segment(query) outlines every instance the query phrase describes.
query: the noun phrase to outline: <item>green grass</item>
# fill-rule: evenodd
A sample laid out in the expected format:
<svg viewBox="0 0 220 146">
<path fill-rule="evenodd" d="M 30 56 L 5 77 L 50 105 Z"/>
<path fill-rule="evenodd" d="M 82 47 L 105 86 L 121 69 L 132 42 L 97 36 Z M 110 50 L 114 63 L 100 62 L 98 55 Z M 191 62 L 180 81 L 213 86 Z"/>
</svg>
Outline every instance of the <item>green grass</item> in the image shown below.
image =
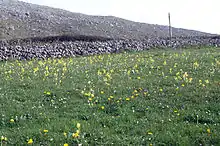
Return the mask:
<svg viewBox="0 0 220 146">
<path fill-rule="evenodd" d="M 220 145 L 220 48 L 208 48 L 204 49 L 166 50 L 157 50 L 106 55 L 73 58 L 24 61 L 9 61 L 0 63 L 0 134 L 2 136 L 1 145 L 26 145 L 31 138 L 33 141 L 33 145 L 63 145 L 66 143 L 70 145 L 111 145 L 173 145 Z"/>
</svg>

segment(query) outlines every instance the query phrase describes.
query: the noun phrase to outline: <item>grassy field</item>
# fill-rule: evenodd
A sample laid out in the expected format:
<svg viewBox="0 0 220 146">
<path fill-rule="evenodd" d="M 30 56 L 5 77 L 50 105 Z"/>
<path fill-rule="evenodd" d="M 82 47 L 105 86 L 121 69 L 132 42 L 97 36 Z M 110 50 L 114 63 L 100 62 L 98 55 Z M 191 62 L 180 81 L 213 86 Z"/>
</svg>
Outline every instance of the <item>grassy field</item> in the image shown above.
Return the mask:
<svg viewBox="0 0 220 146">
<path fill-rule="evenodd" d="M 0 126 L 1 146 L 10 145 L 62 145 L 66 146 L 79 145 L 147 145 L 151 146 L 176 145 L 220 145 L 220 48 L 207 48 L 205 49 L 165 50 L 157 50 L 85 57 L 41 60 L 0 62 Z"/>
</svg>

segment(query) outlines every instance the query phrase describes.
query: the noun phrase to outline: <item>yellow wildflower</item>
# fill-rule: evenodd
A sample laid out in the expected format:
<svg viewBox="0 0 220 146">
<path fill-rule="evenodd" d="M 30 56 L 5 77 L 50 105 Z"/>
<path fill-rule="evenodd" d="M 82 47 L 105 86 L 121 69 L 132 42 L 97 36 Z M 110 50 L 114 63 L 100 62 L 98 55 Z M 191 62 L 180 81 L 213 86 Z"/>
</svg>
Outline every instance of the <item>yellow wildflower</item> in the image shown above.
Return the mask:
<svg viewBox="0 0 220 146">
<path fill-rule="evenodd" d="M 209 84 L 209 80 L 205 80 L 205 83 L 208 84 Z"/>
<path fill-rule="evenodd" d="M 211 131 L 208 127 L 207 132 L 209 135 L 211 132 Z"/>
<path fill-rule="evenodd" d="M 188 77 L 188 73 L 186 71 L 183 76 L 183 78 L 187 78 Z"/>
<path fill-rule="evenodd" d="M 4 139 L 6 142 L 8 140 L 6 136 Z"/>
<path fill-rule="evenodd" d="M 64 146 L 68 146 L 67 142 L 66 144 L 65 142 Z"/>
<path fill-rule="evenodd" d="M 175 69 L 177 67 L 177 63 L 175 63 L 174 66 Z M 178 54 L 177 53 L 177 55 L 178 55 Z"/>
<path fill-rule="evenodd" d="M 44 94 L 51 95 L 51 92 L 47 91 L 48 92 L 44 92 L 46 93 Z"/>
<path fill-rule="evenodd" d="M 194 69 L 195 68 L 196 69 L 199 65 L 197 61 L 193 64 Z"/>
<path fill-rule="evenodd" d="M 33 143 L 33 139 L 29 139 L 28 142 L 28 144 L 32 144 Z"/>
<path fill-rule="evenodd" d="M 75 138 L 79 137 L 79 133 L 75 132 L 77 133 L 73 133 L 72 136 L 74 138 Z"/>
<path fill-rule="evenodd" d="M 189 82 L 191 83 L 192 82 L 192 78 L 189 78 Z"/>
<path fill-rule="evenodd" d="M 37 67 L 35 68 L 34 69 L 34 73 L 35 73 L 40 69 Z"/>
<path fill-rule="evenodd" d="M 67 137 L 67 133 L 65 132 L 62 134 L 66 137 Z"/>
<path fill-rule="evenodd" d="M 172 68 L 168 69 L 170 70 L 170 73 L 172 73 Z"/>
<path fill-rule="evenodd" d="M 167 65 L 167 63 L 168 62 L 164 61 L 163 65 Z"/>
<path fill-rule="evenodd" d="M 142 79 L 140 78 L 142 77 L 137 77 L 138 80 Z"/>
<path fill-rule="evenodd" d="M 102 94 L 104 94 L 104 91 L 99 92 Z"/>
<path fill-rule="evenodd" d="M 7 137 L 1 136 L 1 141 L 7 141 Z"/>
<path fill-rule="evenodd" d="M 152 135 L 153 133 L 152 132 L 148 132 L 148 135 Z"/>
<path fill-rule="evenodd" d="M 81 127 L 80 123 L 77 123 L 77 128 L 80 129 L 80 125 Z"/>
<path fill-rule="evenodd" d="M 10 123 L 14 123 L 14 119 L 10 119 Z"/>
<path fill-rule="evenodd" d="M 129 101 L 131 99 L 128 97 L 127 96 L 126 101 Z"/>
<path fill-rule="evenodd" d="M 103 106 L 101 106 L 101 109 L 104 110 L 106 108 Z"/>
<path fill-rule="evenodd" d="M 44 133 L 48 133 L 48 130 L 46 129 L 43 130 Z"/>
</svg>

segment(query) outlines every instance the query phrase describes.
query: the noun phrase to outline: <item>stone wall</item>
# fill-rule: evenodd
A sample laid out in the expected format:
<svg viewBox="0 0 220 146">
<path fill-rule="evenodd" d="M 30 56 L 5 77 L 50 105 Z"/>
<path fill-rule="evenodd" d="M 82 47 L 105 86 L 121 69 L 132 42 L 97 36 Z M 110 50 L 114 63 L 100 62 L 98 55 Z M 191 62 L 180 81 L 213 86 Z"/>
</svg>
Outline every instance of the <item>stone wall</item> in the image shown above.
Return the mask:
<svg viewBox="0 0 220 146">
<path fill-rule="evenodd" d="M 83 41 L 78 39 L 72 39 L 74 40 L 69 39 L 65 40 L 66 39 L 49 40 L 45 41 L 34 39 L 36 40 L 4 41 L 0 41 L 0 60 L 15 60 L 13 59 L 26 60 L 36 58 L 41 59 L 45 59 L 49 57 L 54 58 L 82 56 L 107 53 L 116 53 L 126 51 L 135 51 L 146 50 L 154 48 L 173 48 L 198 47 L 220 47 L 220 39 L 219 35 L 214 37 L 192 37 L 172 38 L 172 42 L 167 38 L 157 38 L 144 40 L 140 41 L 141 40 L 122 40 L 106 39 L 108 40 L 102 39 L 83 39 Z"/>
</svg>

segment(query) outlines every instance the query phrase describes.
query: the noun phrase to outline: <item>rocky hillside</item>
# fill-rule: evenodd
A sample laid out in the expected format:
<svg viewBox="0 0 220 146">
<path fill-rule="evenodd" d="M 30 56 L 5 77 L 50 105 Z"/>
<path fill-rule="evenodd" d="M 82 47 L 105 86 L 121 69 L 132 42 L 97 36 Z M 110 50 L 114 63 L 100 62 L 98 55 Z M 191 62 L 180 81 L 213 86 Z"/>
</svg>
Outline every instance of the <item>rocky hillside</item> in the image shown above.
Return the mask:
<svg viewBox="0 0 220 146">
<path fill-rule="evenodd" d="M 168 37 L 168 27 L 166 26 L 134 22 L 111 16 L 94 16 L 86 15 L 78 13 L 73 13 L 68 11 L 32 4 L 27 3 L 15 0 L 0 0 L 0 39 L 9 39 L 22 38 L 39 37 L 52 36 L 67 35 L 76 36 L 80 35 L 85 36 L 100 36 L 106 38 L 134 39 L 142 40 L 154 37 Z M 211 35 L 206 33 L 190 30 L 175 28 L 173 28 L 173 36 L 177 37 L 180 36 L 200 36 Z"/>
</svg>

